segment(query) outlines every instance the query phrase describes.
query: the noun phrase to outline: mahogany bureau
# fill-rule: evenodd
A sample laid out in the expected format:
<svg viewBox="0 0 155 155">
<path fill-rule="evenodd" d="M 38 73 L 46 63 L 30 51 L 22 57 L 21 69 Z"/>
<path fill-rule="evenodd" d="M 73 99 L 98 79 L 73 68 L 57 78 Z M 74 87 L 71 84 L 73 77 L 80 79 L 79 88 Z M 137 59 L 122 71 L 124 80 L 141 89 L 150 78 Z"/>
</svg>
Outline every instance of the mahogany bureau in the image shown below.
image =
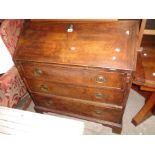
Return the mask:
<svg viewBox="0 0 155 155">
<path fill-rule="evenodd" d="M 135 69 L 136 59 L 137 55 L 135 50 L 137 37 L 138 27 L 137 21 L 131 20 L 110 21 L 98 20 L 62 20 L 40 21 L 26 21 L 18 41 L 14 57 L 14 61 L 35 103 L 35 110 L 38 112 L 51 112 L 66 115 L 100 123 L 113 128 L 113 132 L 120 133 L 122 128 L 122 119 L 132 81 L 132 76 Z"/>
</svg>

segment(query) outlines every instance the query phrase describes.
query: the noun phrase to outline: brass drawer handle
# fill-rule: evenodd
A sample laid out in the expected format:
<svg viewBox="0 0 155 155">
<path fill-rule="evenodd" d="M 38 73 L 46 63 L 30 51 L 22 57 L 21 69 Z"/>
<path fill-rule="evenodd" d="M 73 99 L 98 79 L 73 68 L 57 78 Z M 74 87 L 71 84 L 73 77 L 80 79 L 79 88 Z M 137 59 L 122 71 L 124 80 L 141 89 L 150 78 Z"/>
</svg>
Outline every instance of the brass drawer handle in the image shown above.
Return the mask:
<svg viewBox="0 0 155 155">
<path fill-rule="evenodd" d="M 40 90 L 46 92 L 48 92 L 48 86 L 44 84 L 40 86 Z"/>
<path fill-rule="evenodd" d="M 98 99 L 102 99 L 105 98 L 105 95 L 101 93 L 95 93 L 95 97 Z"/>
<path fill-rule="evenodd" d="M 97 83 L 101 83 L 106 82 L 106 78 L 100 75 L 98 76 L 97 76 L 95 80 Z"/>
<path fill-rule="evenodd" d="M 104 112 L 101 110 L 95 110 L 95 114 L 99 115 L 103 115 Z"/>
<path fill-rule="evenodd" d="M 41 76 L 43 72 L 42 70 L 37 68 L 37 70 L 36 68 L 34 74 L 35 72 L 35 76 Z"/>
<path fill-rule="evenodd" d="M 67 29 L 67 32 L 73 32 L 74 30 L 73 24 L 70 24 Z"/>
</svg>

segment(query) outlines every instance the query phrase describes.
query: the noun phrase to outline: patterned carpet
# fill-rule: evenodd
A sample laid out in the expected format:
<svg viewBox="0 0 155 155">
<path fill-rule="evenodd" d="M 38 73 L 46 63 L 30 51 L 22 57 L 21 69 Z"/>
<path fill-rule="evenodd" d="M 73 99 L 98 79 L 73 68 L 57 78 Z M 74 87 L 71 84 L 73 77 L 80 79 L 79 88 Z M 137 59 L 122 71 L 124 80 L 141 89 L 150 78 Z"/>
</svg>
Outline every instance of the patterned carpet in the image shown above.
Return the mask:
<svg viewBox="0 0 155 155">
<path fill-rule="evenodd" d="M 135 91 L 131 89 L 127 104 L 123 118 L 123 129 L 121 134 L 124 135 L 150 135 L 155 134 L 155 116 L 151 116 L 151 117 L 140 124 L 139 126 L 135 127 L 131 122 L 131 121 L 133 117 L 141 108 L 144 104 L 144 98 L 141 96 Z M 111 135 L 113 134 L 111 128 L 103 126 L 100 124 L 83 120 L 79 120 L 85 123 L 85 127 L 83 133 L 83 134 L 88 135 Z M 47 113 L 45 114 L 52 115 L 66 118 L 75 119 L 75 118 L 64 116 L 56 114 L 51 113 Z M 32 102 L 30 106 L 28 109 L 28 111 L 34 111 L 33 106 L 34 108 L 34 104 Z"/>
</svg>

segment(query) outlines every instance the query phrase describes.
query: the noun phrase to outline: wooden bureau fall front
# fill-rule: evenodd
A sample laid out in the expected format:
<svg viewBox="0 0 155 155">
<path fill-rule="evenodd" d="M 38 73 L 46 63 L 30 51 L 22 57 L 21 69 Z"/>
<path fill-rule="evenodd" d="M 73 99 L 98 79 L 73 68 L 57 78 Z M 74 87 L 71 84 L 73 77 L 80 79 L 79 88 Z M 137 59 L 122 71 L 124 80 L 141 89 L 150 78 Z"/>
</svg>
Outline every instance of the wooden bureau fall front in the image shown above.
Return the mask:
<svg viewBox="0 0 155 155">
<path fill-rule="evenodd" d="M 62 20 L 40 21 L 26 21 L 18 41 L 14 57 L 14 61 L 18 69 L 20 74 L 26 85 L 35 103 L 35 110 L 39 112 L 52 112 L 79 118 L 99 123 L 113 128 L 113 132 L 121 132 L 122 126 L 122 119 L 132 81 L 132 77 L 135 67 L 137 54 L 135 49 L 136 45 L 138 26 L 137 21 L 131 20 L 114 21 L 94 20 Z"/>
</svg>

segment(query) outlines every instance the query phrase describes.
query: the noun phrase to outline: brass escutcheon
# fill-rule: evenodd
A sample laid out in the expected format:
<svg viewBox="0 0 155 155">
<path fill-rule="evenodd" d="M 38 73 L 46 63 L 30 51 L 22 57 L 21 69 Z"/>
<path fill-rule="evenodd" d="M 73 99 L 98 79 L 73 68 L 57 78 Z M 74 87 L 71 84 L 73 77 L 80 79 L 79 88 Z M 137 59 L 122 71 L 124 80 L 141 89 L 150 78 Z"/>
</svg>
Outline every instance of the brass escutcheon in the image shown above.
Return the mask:
<svg viewBox="0 0 155 155">
<path fill-rule="evenodd" d="M 41 76 L 43 72 L 42 71 L 42 70 L 37 68 L 36 70 L 35 68 L 35 76 Z"/>
<path fill-rule="evenodd" d="M 44 84 L 40 86 L 40 90 L 46 92 L 48 92 L 48 86 Z"/>
<path fill-rule="evenodd" d="M 99 93 L 95 93 L 95 97 L 98 99 L 101 99 L 105 97 L 105 95 L 101 93 L 97 92 Z"/>
<path fill-rule="evenodd" d="M 102 115 L 103 113 L 103 111 L 101 110 L 95 110 L 95 113 L 98 115 Z"/>
<path fill-rule="evenodd" d="M 106 82 L 106 81 L 105 77 L 104 77 L 100 75 L 98 75 L 95 80 L 97 83 L 101 83 Z"/>
</svg>

